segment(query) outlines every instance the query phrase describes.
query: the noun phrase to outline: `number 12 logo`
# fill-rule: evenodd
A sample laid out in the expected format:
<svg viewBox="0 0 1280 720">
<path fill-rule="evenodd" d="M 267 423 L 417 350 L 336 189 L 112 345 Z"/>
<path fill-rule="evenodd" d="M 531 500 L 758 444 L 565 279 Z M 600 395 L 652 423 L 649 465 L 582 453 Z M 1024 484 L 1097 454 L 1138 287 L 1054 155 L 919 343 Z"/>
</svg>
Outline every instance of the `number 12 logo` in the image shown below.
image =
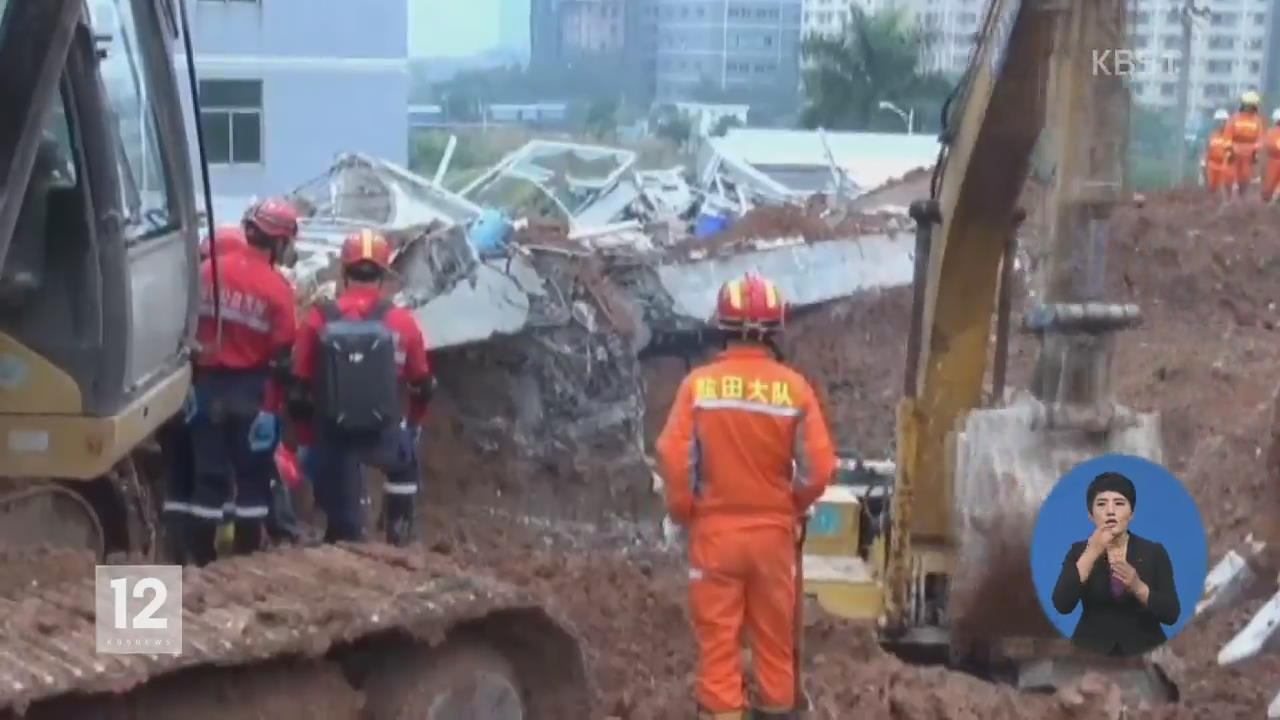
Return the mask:
<svg viewBox="0 0 1280 720">
<path fill-rule="evenodd" d="M 155 594 L 152 599 L 133 619 L 133 626 L 129 625 L 127 615 L 127 590 L 130 577 L 123 577 L 110 580 L 110 585 L 114 598 L 114 627 L 119 630 L 136 629 L 168 629 L 168 619 L 152 617 L 164 604 L 168 595 L 167 587 L 160 579 L 153 577 L 140 578 L 134 585 L 132 595 L 136 599 L 143 599 L 149 590 Z"/>
</svg>

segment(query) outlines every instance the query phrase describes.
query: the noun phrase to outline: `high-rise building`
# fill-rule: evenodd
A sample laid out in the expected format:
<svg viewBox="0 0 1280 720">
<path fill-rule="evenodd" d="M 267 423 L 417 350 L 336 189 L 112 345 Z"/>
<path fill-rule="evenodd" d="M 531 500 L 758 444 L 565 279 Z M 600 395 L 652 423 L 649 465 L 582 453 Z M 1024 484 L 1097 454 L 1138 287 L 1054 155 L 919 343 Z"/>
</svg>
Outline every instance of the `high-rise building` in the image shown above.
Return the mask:
<svg viewBox="0 0 1280 720">
<path fill-rule="evenodd" d="M 1264 97 L 1265 104 L 1270 108 L 1280 107 L 1280 9 L 1277 9 L 1277 3 L 1273 0 L 1270 4 L 1270 16 L 1267 23 L 1267 31 L 1266 50 L 1264 62 L 1262 90 Z"/>
<path fill-rule="evenodd" d="M 701 89 L 714 89 L 725 97 L 746 100 L 782 97 L 795 94 L 799 87 L 799 62 L 803 0 L 643 0 L 646 7 L 642 20 L 654 40 L 652 53 L 656 96 L 661 101 L 693 99 Z"/>
<path fill-rule="evenodd" d="M 506 52 L 514 53 L 522 63 L 528 63 L 531 41 L 530 34 L 530 0 L 499 0 L 499 46 Z"/>
<path fill-rule="evenodd" d="M 1192 117 L 1202 117 L 1220 106 L 1234 110 L 1241 92 L 1252 89 L 1261 90 L 1264 81 L 1263 66 L 1274 5 L 1270 0 L 1197 0 L 1197 6 L 1208 11 L 1207 17 L 1195 19 L 1192 34 L 1192 60 L 1189 85 L 1189 112 Z M 1182 0 L 1134 0 L 1129 20 L 1132 51 L 1143 60 L 1141 69 L 1133 75 L 1131 85 L 1134 101 L 1149 106 L 1172 109 L 1176 105 L 1178 78 L 1182 60 L 1180 51 L 1183 28 L 1181 21 Z M 1268 105 L 1274 104 L 1277 98 L 1264 98 Z"/>
<path fill-rule="evenodd" d="M 1189 83 L 1189 116 L 1198 119 L 1218 107 L 1233 108 L 1240 93 L 1249 89 L 1265 90 L 1264 101 L 1268 108 L 1280 104 L 1280 49 L 1269 39 L 1280 37 L 1277 0 L 1194 0 L 1206 15 L 1195 19 L 1192 34 L 1192 64 Z M 1125 73 L 1129 78 L 1134 101 L 1148 106 L 1171 109 L 1175 107 L 1181 59 L 1181 9 L 1185 0 L 1129 0 L 1129 47 L 1115 48 L 1104 62 L 1105 71 Z M 873 10 L 891 5 L 904 8 L 914 17 L 926 40 L 921 65 L 930 70 L 958 76 L 968 64 L 986 16 L 991 0 L 806 0 L 810 26 L 828 28 L 825 12 L 837 12 L 853 3 L 874 2 Z M 1274 68 L 1268 77 L 1263 68 Z"/>
<path fill-rule="evenodd" d="M 885 0 L 804 0 L 802 22 L 802 34 L 806 37 L 812 34 L 833 36 L 842 32 L 845 24 L 849 19 L 855 7 L 860 8 L 864 13 L 872 14 L 887 4 Z"/>
</svg>

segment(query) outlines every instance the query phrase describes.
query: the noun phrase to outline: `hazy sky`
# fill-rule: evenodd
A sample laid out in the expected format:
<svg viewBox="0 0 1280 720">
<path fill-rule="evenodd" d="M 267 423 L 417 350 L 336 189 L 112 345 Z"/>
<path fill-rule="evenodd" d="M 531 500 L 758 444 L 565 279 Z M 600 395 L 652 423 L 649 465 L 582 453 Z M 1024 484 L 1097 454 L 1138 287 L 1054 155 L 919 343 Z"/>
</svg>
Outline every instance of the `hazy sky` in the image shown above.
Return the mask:
<svg viewBox="0 0 1280 720">
<path fill-rule="evenodd" d="M 456 56 L 470 54 L 490 48 L 497 44 L 499 36 L 499 0 L 412 0 L 410 44 L 411 54 L 418 56 Z"/>
</svg>

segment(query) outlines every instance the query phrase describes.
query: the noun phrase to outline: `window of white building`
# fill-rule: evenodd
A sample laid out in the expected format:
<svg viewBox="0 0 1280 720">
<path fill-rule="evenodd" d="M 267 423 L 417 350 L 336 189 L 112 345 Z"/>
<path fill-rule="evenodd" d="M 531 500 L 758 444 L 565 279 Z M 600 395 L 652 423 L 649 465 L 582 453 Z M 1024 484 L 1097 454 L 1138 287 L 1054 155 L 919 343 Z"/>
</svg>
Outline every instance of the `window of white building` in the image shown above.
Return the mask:
<svg viewBox="0 0 1280 720">
<path fill-rule="evenodd" d="M 262 128 L 263 102 L 263 84 L 261 80 L 234 79 L 200 80 L 199 87 L 202 120 L 209 162 L 213 164 L 261 164 L 263 156 Z"/>
</svg>

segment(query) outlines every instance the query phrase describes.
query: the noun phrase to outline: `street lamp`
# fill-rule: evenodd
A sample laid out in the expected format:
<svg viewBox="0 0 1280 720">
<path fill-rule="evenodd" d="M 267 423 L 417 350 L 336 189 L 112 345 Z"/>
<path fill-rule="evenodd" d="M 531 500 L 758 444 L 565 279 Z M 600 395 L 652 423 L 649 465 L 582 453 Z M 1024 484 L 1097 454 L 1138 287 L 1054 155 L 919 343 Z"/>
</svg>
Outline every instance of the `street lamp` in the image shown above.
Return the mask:
<svg viewBox="0 0 1280 720">
<path fill-rule="evenodd" d="M 908 111 L 904 111 L 899 107 L 893 103 L 888 101 L 880 101 L 878 105 L 879 109 L 891 111 L 903 119 L 907 126 L 907 134 L 913 134 L 914 126 L 914 110 L 913 108 Z"/>
</svg>

